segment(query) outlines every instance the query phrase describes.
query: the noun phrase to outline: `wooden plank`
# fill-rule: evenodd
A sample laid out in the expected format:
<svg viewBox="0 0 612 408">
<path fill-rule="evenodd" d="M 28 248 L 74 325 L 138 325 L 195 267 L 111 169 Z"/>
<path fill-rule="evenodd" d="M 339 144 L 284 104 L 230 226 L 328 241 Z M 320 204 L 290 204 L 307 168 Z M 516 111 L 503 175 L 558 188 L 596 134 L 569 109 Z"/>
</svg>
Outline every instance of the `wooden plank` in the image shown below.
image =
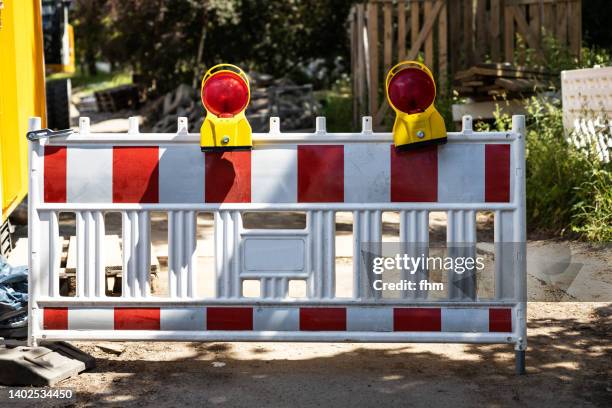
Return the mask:
<svg viewBox="0 0 612 408">
<path fill-rule="evenodd" d="M 461 67 L 461 59 L 463 52 L 464 45 L 462 41 L 461 20 L 461 10 L 459 1 L 453 1 L 448 3 L 448 17 L 450 37 L 450 52 L 449 56 L 450 60 L 451 72 L 457 72 Z"/>
<path fill-rule="evenodd" d="M 423 27 L 419 33 L 417 38 L 415 42 L 411 45 L 411 49 L 407 57 L 408 60 L 412 60 L 417 58 L 419 51 L 425 40 L 430 33 L 437 17 L 441 9 L 445 2 L 445 0 L 437 0 L 432 11 L 428 20 L 425 20 Z"/>
<path fill-rule="evenodd" d="M 550 4 L 555 3 L 561 1 L 567 1 L 565 0 L 505 0 L 506 5 L 521 5 L 542 4 Z"/>
<path fill-rule="evenodd" d="M 500 60 L 500 43 L 501 31 L 500 29 L 501 25 L 500 4 L 500 0 L 491 0 L 490 19 L 491 46 L 491 59 L 496 62 Z"/>
<path fill-rule="evenodd" d="M 542 14 L 542 33 L 544 37 L 550 37 L 554 35 L 554 9 L 552 4 L 548 3 L 543 5 Z"/>
<path fill-rule="evenodd" d="M 476 45 L 475 54 L 477 61 L 483 61 L 488 49 L 487 44 L 489 38 L 489 34 L 487 24 L 487 19 L 486 0 L 477 0 L 476 17 Z"/>
<path fill-rule="evenodd" d="M 508 62 L 513 62 L 514 58 L 514 40 L 515 35 L 514 28 L 514 11 L 512 7 L 506 6 L 504 12 L 505 12 L 504 21 L 504 48 L 505 60 Z"/>
<path fill-rule="evenodd" d="M 392 16 L 392 8 L 393 4 L 390 2 L 388 2 L 383 4 L 383 22 L 384 44 L 384 63 L 383 72 L 385 72 L 391 68 L 392 60 L 392 50 L 393 40 L 392 35 L 393 31 Z"/>
<path fill-rule="evenodd" d="M 420 5 L 418 1 L 413 0 L 411 3 L 410 14 L 411 12 L 411 50 L 414 49 L 414 45 L 417 41 L 419 35 L 420 29 L 419 19 L 420 15 Z M 417 52 L 418 54 L 418 49 Z"/>
<path fill-rule="evenodd" d="M 529 14 L 529 26 L 536 42 L 541 45 L 541 11 L 540 4 L 532 4 L 528 6 Z"/>
<path fill-rule="evenodd" d="M 364 21 L 365 23 L 365 12 L 363 4 L 356 4 L 356 19 L 358 63 L 358 88 L 357 90 L 359 102 L 358 112 L 357 113 L 358 117 L 355 126 L 359 126 L 360 118 L 366 111 L 366 90 L 367 86 L 365 57 Z"/>
<path fill-rule="evenodd" d="M 447 19 L 448 13 L 446 4 L 441 7 L 438 19 L 438 75 L 437 79 L 438 83 L 438 93 L 441 95 L 445 95 L 448 87 L 448 33 L 448 21 Z"/>
<path fill-rule="evenodd" d="M 104 254 L 105 270 L 107 274 L 118 273 L 122 272 L 123 266 L 121 240 L 118 235 L 106 235 L 102 243 L 103 247 L 102 249 Z M 65 272 L 67 274 L 72 274 L 76 273 L 77 263 L 77 236 L 70 236 L 68 250 Z M 150 271 L 155 272 L 159 271 L 159 262 L 151 244 L 150 259 Z"/>
<path fill-rule="evenodd" d="M 581 0 L 576 0 L 568 3 L 568 19 L 569 29 L 569 45 L 570 51 L 575 57 L 580 57 L 581 52 L 582 30 L 582 19 Z"/>
<path fill-rule="evenodd" d="M 529 25 L 526 20 L 525 15 L 516 5 L 514 11 L 515 20 L 517 24 L 517 28 L 520 35 L 524 38 L 527 46 L 536 50 L 538 52 L 541 48 L 539 43 L 536 39 Z"/>
<path fill-rule="evenodd" d="M 567 26 L 568 20 L 566 1 L 561 1 L 556 4 L 556 36 L 558 41 L 561 46 L 567 44 Z"/>
<path fill-rule="evenodd" d="M 427 36 L 431 32 L 436 19 L 442 7 L 445 3 L 445 0 L 437 0 L 432 11 L 430 18 L 424 22 L 424 25 L 415 42 L 411 45 L 411 49 L 407 56 L 406 60 L 413 60 L 417 58 L 419 50 L 423 44 Z M 380 108 L 374 118 L 374 124 L 377 125 L 381 124 L 388 107 L 388 101 L 384 98 Z"/>
<path fill-rule="evenodd" d="M 495 117 L 495 113 L 498 109 L 503 113 L 510 115 L 519 114 L 525 114 L 526 112 L 524 99 L 513 99 L 501 103 L 497 101 L 488 101 L 465 104 L 456 104 L 452 105 L 452 113 L 453 121 L 460 121 L 464 115 L 471 115 L 475 119 L 492 119 Z"/>
<path fill-rule="evenodd" d="M 463 9 L 463 41 L 465 49 L 465 62 L 466 66 L 472 65 L 474 61 L 473 38 L 473 4 L 471 0 L 464 0 Z"/>
<path fill-rule="evenodd" d="M 425 65 L 429 67 L 433 72 L 433 66 L 434 54 L 433 47 L 434 33 L 432 29 L 427 36 L 425 41 L 424 60 Z M 433 0 L 426 0 L 424 4 L 424 21 L 428 21 L 431 17 Z"/>
<path fill-rule="evenodd" d="M 406 22 L 405 5 L 404 1 L 400 0 L 397 6 L 397 16 L 398 20 L 397 22 L 398 42 L 397 40 L 398 48 L 398 61 L 402 61 L 404 58 L 406 50 Z"/>
<path fill-rule="evenodd" d="M 358 93 L 357 93 L 359 77 L 358 76 L 358 44 L 356 18 L 356 7 L 352 7 L 349 17 L 349 22 L 351 37 L 351 62 L 352 84 L 352 103 L 353 127 L 357 126 L 359 119 L 359 108 Z"/>
<path fill-rule="evenodd" d="M 497 77 L 520 78 L 545 77 L 551 76 L 551 74 L 543 70 L 531 69 L 527 69 L 507 64 L 480 64 L 470 67 L 469 69 L 462 71 L 456 73 L 454 77 L 455 81 L 461 81 L 470 79 L 476 77 Z"/>
<path fill-rule="evenodd" d="M 373 116 L 376 115 L 378 104 L 378 76 L 379 72 L 378 45 L 378 7 L 377 3 L 370 3 L 367 5 L 368 9 L 368 24 L 367 22 L 368 32 L 369 60 L 369 75 L 370 79 L 369 100 L 369 114 Z"/>
</svg>

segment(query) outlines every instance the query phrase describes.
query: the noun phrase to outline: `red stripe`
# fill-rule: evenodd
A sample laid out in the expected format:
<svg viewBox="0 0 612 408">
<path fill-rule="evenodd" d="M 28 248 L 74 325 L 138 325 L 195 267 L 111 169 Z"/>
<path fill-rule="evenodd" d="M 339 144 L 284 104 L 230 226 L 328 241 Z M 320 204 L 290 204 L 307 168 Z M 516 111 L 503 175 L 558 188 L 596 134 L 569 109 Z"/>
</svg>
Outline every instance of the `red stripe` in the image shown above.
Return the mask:
<svg viewBox="0 0 612 408">
<path fill-rule="evenodd" d="M 118 203 L 157 203 L 159 200 L 159 177 L 158 173 L 159 161 L 159 154 L 158 147 L 154 146 L 144 147 L 130 147 L 120 146 L 113 148 L 113 202 Z"/>
<path fill-rule="evenodd" d="M 68 308 L 44 308 L 43 317 L 43 330 L 68 330 Z"/>
<path fill-rule="evenodd" d="M 511 309 L 507 308 L 493 308 L 489 310 L 489 332 L 512 332 L 512 324 Z"/>
<path fill-rule="evenodd" d="M 436 202 L 438 189 L 438 146 L 430 146 L 408 151 L 400 152 L 396 151 L 395 147 L 391 145 L 391 202 Z"/>
<path fill-rule="evenodd" d="M 298 164 L 298 202 L 344 202 L 344 149 L 343 145 L 300 145 L 297 150 Z"/>
<path fill-rule="evenodd" d="M 114 330 L 160 330 L 160 308 L 114 308 Z"/>
<path fill-rule="evenodd" d="M 44 146 L 44 202 L 66 203 L 66 179 L 67 169 L 66 165 L 67 159 L 67 148 L 63 146 Z"/>
<path fill-rule="evenodd" d="M 336 308 L 332 307 L 326 308 L 316 308 L 300 308 L 300 330 L 305 331 L 346 331 L 347 324 L 346 321 L 346 308 Z"/>
<path fill-rule="evenodd" d="M 510 202 L 510 145 L 506 144 L 487 144 L 485 147 L 485 202 Z"/>
<path fill-rule="evenodd" d="M 394 331 L 441 331 L 441 308 L 394 308 Z"/>
<path fill-rule="evenodd" d="M 207 329 L 210 330 L 253 330 L 253 309 L 250 307 L 206 307 Z"/>
<path fill-rule="evenodd" d="M 233 152 L 205 152 L 205 201 L 209 203 L 249 203 L 251 200 L 251 151 L 235 151 Z"/>
</svg>

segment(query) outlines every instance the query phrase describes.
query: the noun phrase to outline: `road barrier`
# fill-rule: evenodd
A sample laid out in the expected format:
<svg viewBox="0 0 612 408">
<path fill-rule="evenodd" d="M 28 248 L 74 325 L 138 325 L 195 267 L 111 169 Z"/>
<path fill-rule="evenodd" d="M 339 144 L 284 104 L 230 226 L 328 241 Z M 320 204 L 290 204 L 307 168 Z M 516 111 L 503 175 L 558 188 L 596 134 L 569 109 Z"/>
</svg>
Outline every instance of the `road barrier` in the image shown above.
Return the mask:
<svg viewBox="0 0 612 408">
<path fill-rule="evenodd" d="M 130 118 L 130 130 L 123 134 L 98 134 L 90 132 L 88 118 L 80 118 L 80 131 L 66 136 L 30 140 L 30 310 L 29 343 L 44 340 L 298 341 L 507 343 L 515 345 L 517 369 L 523 373 L 526 343 L 525 176 L 524 117 L 515 115 L 511 132 L 473 132 L 470 116 L 463 119 L 463 131 L 448 134 L 448 144 L 396 153 L 390 133 L 373 133 L 369 116 L 364 119 L 361 133 L 326 133 L 324 118 L 318 118 L 315 133 L 280 133 L 278 118 L 272 118 L 269 134 L 254 134 L 252 151 L 200 152 L 199 134 L 188 134 L 186 118 L 180 118 L 176 134 L 139 134 L 137 119 Z M 475 291 L 476 274 L 467 274 L 453 285 L 449 274 L 446 297 L 432 297 L 427 290 L 390 297 L 373 287 L 373 275 L 363 248 L 376 252 L 382 244 L 382 212 L 399 211 L 399 240 L 409 253 L 428 251 L 430 211 L 446 211 L 449 257 L 476 253 L 476 212 L 491 211 L 495 218 L 494 297 L 481 299 Z M 168 296 L 151 295 L 149 272 L 151 240 L 150 223 L 153 210 L 168 213 Z M 353 213 L 353 246 L 352 297 L 336 297 L 335 248 L 335 212 Z M 121 296 L 107 296 L 104 262 L 105 211 L 122 213 L 123 272 Z M 196 223 L 198 212 L 214 212 L 214 281 L 215 297 L 198 297 L 198 283 Z M 76 214 L 77 258 L 75 296 L 60 296 L 59 280 L 61 259 L 60 212 Z M 248 229 L 242 224 L 244 212 L 277 212 L 296 211 L 306 213 L 305 229 Z M 259 280 L 261 290 L 258 298 L 245 298 L 242 288 L 245 280 Z M 288 297 L 289 282 L 295 280 L 306 283 L 305 298 Z M 429 275 L 427 268 L 421 268 L 414 279 L 416 283 Z M 30 130 L 39 129 L 40 119 L 31 119 Z"/>
</svg>

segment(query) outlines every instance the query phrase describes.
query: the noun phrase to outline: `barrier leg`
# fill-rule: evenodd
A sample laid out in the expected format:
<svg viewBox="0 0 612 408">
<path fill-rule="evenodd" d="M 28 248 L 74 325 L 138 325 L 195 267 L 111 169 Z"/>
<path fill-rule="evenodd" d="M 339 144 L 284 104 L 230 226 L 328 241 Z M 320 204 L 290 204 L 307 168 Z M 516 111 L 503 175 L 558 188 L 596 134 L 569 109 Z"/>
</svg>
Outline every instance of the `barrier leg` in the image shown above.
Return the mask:
<svg viewBox="0 0 612 408">
<path fill-rule="evenodd" d="M 525 365 L 525 350 L 515 350 L 515 360 L 516 374 L 518 375 L 522 375 L 526 374 Z"/>
</svg>

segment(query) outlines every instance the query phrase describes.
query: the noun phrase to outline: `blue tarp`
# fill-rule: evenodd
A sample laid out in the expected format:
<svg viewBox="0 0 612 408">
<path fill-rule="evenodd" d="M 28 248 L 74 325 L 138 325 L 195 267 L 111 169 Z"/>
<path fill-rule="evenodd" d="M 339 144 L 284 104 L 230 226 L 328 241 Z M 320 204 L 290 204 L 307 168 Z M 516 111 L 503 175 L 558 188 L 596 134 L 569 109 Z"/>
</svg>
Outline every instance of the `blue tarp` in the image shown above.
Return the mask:
<svg viewBox="0 0 612 408">
<path fill-rule="evenodd" d="M 0 259 L 0 336 L 5 337 L 24 337 L 27 332 L 28 281 L 28 268 L 25 266 L 15 267 L 11 267 L 2 256 Z"/>
</svg>

